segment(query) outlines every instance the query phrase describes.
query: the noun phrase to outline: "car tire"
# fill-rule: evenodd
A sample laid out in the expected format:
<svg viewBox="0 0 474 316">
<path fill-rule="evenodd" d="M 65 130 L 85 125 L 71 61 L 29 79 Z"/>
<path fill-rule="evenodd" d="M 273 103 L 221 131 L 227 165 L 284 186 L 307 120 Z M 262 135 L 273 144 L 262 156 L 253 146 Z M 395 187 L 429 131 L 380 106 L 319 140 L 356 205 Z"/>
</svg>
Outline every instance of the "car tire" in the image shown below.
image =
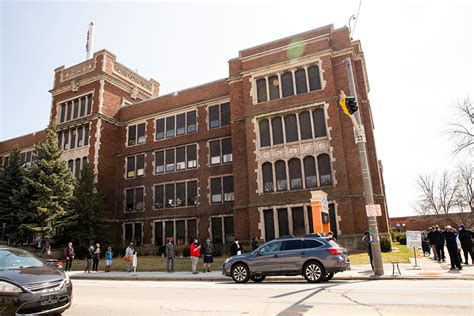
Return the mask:
<svg viewBox="0 0 474 316">
<path fill-rule="evenodd" d="M 326 275 L 323 281 L 323 282 L 327 282 L 331 280 L 334 276 L 334 273 L 326 273 Z"/>
<path fill-rule="evenodd" d="M 259 283 L 265 280 L 266 276 L 264 275 L 255 275 L 250 277 L 253 282 L 258 283 Z"/>
<path fill-rule="evenodd" d="M 311 283 L 316 283 L 324 281 L 326 277 L 326 274 L 323 266 L 319 263 L 315 261 L 312 261 L 307 263 L 304 267 L 303 271 L 303 275 L 306 280 Z"/>
<path fill-rule="evenodd" d="M 233 280 L 237 283 L 244 283 L 248 282 L 250 275 L 248 267 L 244 264 L 242 263 L 238 263 L 232 268 L 231 275 Z"/>
</svg>

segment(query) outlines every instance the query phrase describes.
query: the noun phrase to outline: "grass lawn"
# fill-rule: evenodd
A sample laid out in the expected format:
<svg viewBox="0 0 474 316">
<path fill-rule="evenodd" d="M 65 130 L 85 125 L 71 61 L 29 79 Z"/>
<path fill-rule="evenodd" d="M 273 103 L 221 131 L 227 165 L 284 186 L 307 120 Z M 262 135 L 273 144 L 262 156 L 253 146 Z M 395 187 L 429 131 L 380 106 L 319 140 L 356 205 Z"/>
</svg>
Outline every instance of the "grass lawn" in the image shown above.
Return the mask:
<svg viewBox="0 0 474 316">
<path fill-rule="evenodd" d="M 397 261 L 401 263 L 408 263 L 410 262 L 409 258 L 413 258 L 414 256 L 413 252 L 413 248 L 409 248 L 405 245 L 401 245 L 398 243 L 392 243 L 393 251 L 386 253 L 382 252 L 382 259 L 384 263 L 388 263 L 392 261 Z M 350 261 L 352 265 L 365 264 L 370 264 L 368 253 L 364 252 L 365 253 L 351 254 L 349 255 Z M 423 256 L 422 252 L 417 250 L 417 257 Z"/>
</svg>

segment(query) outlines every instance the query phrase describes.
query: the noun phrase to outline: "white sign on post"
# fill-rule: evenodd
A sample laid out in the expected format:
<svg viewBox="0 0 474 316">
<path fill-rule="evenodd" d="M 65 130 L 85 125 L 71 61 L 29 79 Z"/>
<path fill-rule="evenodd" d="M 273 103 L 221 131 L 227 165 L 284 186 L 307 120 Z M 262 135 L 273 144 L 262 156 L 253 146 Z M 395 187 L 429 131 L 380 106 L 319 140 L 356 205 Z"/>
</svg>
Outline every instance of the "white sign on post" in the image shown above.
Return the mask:
<svg viewBox="0 0 474 316">
<path fill-rule="evenodd" d="M 381 211 L 381 206 L 378 204 L 368 204 L 370 205 L 366 205 L 366 212 L 368 217 L 377 216 L 382 216 Z"/>
<path fill-rule="evenodd" d="M 418 248 L 422 248 L 421 233 L 423 232 L 419 231 L 406 231 L 406 233 L 407 247 Z"/>
</svg>

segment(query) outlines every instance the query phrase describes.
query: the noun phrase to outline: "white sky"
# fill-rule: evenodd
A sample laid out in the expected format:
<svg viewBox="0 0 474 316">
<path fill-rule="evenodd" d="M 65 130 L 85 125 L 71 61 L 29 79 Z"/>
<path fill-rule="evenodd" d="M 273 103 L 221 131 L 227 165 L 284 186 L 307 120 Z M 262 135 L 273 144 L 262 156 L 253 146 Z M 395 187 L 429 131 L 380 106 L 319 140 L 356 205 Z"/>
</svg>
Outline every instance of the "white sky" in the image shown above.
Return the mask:
<svg viewBox="0 0 474 316">
<path fill-rule="evenodd" d="M 41 1 L 4 1 L 0 5 L 1 32 L 0 79 L 0 141 L 46 128 L 52 99 L 48 91 L 52 86 L 54 69 L 63 64 L 67 67 L 85 60 L 85 43 L 88 24 L 91 20 L 96 24 L 94 47 L 95 51 L 105 48 L 117 55 L 119 61 L 148 78 L 154 78 L 161 83 L 161 95 L 229 76 L 227 60 L 237 56 L 239 50 L 333 23 L 336 28 L 347 24 L 350 16 L 357 13 L 359 1 L 160 1 L 122 2 L 102 1 L 91 2 Z M 390 217 L 413 214 L 417 196 L 416 179 L 418 174 L 451 169 L 459 158 L 452 158 L 450 141 L 445 132 L 454 118 L 452 106 L 466 96 L 474 97 L 473 27 L 474 2 L 469 0 L 435 1 L 392 1 L 363 0 L 353 39 L 360 39 L 365 55 L 370 86 L 369 96 L 373 110 L 378 158 L 382 160 Z"/>
</svg>

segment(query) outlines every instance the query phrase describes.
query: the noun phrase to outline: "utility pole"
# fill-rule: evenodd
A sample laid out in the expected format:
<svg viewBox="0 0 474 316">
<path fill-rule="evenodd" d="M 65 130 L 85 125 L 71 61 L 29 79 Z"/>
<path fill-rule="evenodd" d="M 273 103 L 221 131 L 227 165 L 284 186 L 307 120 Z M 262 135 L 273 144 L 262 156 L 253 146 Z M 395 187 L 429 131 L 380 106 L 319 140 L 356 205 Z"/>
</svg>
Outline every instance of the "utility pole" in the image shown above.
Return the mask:
<svg viewBox="0 0 474 316">
<path fill-rule="evenodd" d="M 363 181 L 365 202 L 366 206 L 374 204 L 373 191 L 366 148 L 366 140 L 364 127 L 361 123 L 360 111 L 356 111 L 351 117 L 354 127 L 355 141 L 358 147 Z M 370 238 L 371 238 L 371 248 L 375 275 L 383 275 L 384 273 L 381 252 L 379 234 L 376 216 L 369 216 L 368 218 Z M 345 64 L 348 77 L 350 93 L 353 96 L 357 99 L 357 95 L 350 57 L 345 57 Z"/>
</svg>

